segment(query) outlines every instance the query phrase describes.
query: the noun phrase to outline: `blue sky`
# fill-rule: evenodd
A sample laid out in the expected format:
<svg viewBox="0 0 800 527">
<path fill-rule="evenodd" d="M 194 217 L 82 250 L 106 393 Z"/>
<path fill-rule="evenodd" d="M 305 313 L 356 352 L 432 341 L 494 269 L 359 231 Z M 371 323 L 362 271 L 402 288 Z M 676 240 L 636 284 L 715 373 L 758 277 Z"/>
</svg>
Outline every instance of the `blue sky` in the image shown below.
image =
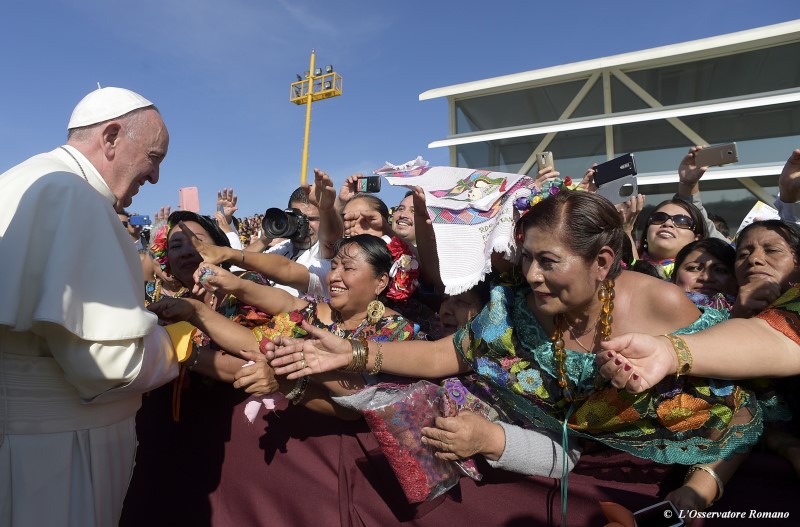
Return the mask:
<svg viewBox="0 0 800 527">
<path fill-rule="evenodd" d="M 212 213 L 218 188 L 233 187 L 239 196 L 240 217 L 263 211 L 270 206 L 282 206 L 299 182 L 305 109 L 288 102 L 289 84 L 308 67 L 310 49 L 316 48 L 318 65 L 332 64 L 344 79 L 344 95 L 313 106 L 309 166 L 328 170 L 338 187 L 351 172 L 370 173 L 387 161 L 401 163 L 420 155 L 435 165 L 448 164 L 447 149 L 428 149 L 429 142 L 447 136 L 447 100 L 418 101 L 419 94 L 432 88 L 702 38 L 797 19 L 797 0 L 753 1 L 559 1 L 394 1 L 222 0 L 6 0 L 0 19 L 0 51 L 2 74 L 0 113 L 0 172 L 37 153 L 51 150 L 65 141 L 67 121 L 74 105 L 99 82 L 104 86 L 121 86 L 137 91 L 159 105 L 172 137 L 159 184 L 143 188 L 129 210 L 151 215 L 160 205 L 177 205 L 179 187 L 199 186 L 202 211 Z M 402 189 L 388 189 L 379 194 L 391 207 L 400 200 Z"/>
</svg>

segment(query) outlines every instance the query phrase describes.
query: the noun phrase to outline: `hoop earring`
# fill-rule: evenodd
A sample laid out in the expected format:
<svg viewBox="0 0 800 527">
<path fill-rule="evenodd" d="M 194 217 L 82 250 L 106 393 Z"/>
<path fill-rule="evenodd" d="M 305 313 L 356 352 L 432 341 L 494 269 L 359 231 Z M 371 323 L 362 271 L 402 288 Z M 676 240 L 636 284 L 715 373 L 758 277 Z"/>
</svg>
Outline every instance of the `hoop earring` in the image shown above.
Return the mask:
<svg viewBox="0 0 800 527">
<path fill-rule="evenodd" d="M 381 301 L 376 299 L 369 303 L 367 307 L 367 318 L 370 323 L 374 324 L 380 321 L 383 316 L 385 312 L 385 306 Z"/>
</svg>

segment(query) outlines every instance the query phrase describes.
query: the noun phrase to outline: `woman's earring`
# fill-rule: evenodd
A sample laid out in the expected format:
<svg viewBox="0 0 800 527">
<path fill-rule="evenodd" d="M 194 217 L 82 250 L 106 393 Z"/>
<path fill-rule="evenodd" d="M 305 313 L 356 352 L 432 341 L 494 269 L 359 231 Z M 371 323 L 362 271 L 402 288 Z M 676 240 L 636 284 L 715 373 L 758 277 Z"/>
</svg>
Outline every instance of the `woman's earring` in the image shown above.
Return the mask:
<svg viewBox="0 0 800 527">
<path fill-rule="evenodd" d="M 385 308 L 384 304 L 380 301 L 376 299 L 368 304 L 367 309 L 367 318 L 370 323 L 374 324 L 380 321 L 383 316 L 385 312 Z"/>
</svg>

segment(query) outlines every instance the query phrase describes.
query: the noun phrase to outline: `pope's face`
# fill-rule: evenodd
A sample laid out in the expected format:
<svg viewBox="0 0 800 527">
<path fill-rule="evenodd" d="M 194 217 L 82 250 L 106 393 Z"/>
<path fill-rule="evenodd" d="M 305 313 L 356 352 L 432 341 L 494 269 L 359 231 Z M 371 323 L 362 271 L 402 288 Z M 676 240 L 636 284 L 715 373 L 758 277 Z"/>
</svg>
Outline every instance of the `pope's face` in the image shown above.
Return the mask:
<svg viewBox="0 0 800 527">
<path fill-rule="evenodd" d="M 109 161 L 112 175 L 105 179 L 117 199 L 117 207 L 128 207 L 132 202 L 133 197 L 145 183 L 158 183 L 160 165 L 167 153 L 169 140 L 168 132 L 158 112 L 152 109 L 147 109 L 140 119 L 129 125 L 125 124 L 126 120 L 120 121 L 122 127 L 116 139 L 113 158 Z"/>
</svg>

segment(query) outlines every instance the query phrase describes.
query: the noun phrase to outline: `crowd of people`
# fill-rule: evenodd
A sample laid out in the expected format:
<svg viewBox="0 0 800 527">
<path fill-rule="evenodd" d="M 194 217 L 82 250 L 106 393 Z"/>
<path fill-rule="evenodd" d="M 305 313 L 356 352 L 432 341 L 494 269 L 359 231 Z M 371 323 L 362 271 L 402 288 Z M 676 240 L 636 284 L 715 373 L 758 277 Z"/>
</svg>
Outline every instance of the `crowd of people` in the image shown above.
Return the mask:
<svg viewBox="0 0 800 527">
<path fill-rule="evenodd" d="M 170 139 L 154 103 L 129 90 L 102 87 L 86 96 L 72 112 L 66 144 L 0 174 L 0 243 L 4 256 L 0 281 L 6 302 L 0 308 L 0 466 L 0 524 L 9 526 L 236 525 L 538 524 L 602 525 L 601 501 L 614 501 L 633 511 L 669 499 L 688 522 L 721 509 L 800 514 L 791 498 L 800 488 L 800 434 L 796 385 L 800 375 L 800 233 L 794 210 L 800 199 L 800 149 L 792 152 L 780 177 L 779 220 L 755 221 L 731 238 L 724 221 L 704 210 L 698 185 L 707 167 L 695 164 L 696 145 L 679 162 L 676 195 L 644 214 L 646 198 L 639 194 L 616 206 L 596 192 L 593 167 L 575 184 L 549 166 L 529 177 L 528 193 L 514 201 L 514 248 L 510 258 L 494 254 L 485 277 L 468 289 L 448 295 L 426 191 L 413 186 L 398 204 L 359 190 L 357 174 L 340 179 L 315 169 L 313 185 L 299 187 L 282 203 L 264 203 L 265 213 L 237 219 L 237 197 L 232 188 L 220 189 L 213 215 L 163 207 L 154 214 L 148 241 L 130 220 L 132 199 L 144 183 L 156 184 Z M 430 475 L 458 463 L 468 476 L 433 492 Z M 396 435 L 374 415 L 391 402 Z M 424 412 L 412 403 L 420 386 L 429 386 Z M 88 227 L 79 240 L 62 232 L 77 221 Z"/>
</svg>

